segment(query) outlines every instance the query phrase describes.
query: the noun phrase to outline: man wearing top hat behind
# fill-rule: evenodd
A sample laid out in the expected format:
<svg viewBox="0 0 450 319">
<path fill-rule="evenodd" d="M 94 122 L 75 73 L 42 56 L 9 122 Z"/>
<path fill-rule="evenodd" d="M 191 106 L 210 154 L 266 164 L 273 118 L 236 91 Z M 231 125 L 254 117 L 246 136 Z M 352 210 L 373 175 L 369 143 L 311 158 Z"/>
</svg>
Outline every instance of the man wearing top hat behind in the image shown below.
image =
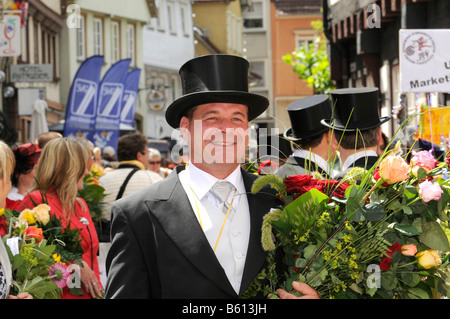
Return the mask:
<svg viewBox="0 0 450 319">
<path fill-rule="evenodd" d="M 291 104 L 287 107 L 292 127 L 288 129 L 284 132 L 284 138 L 290 141 L 293 149 L 293 154 L 289 156 L 285 164 L 278 169 L 274 174 L 282 178 L 293 175 L 313 175 L 315 171 L 319 173 L 325 178 L 332 178 L 333 161 L 336 150 L 331 143 L 332 133 L 330 129 L 320 123 L 323 118 L 331 118 L 331 104 L 328 95 L 322 94 L 309 97 L 299 100 Z"/>
<path fill-rule="evenodd" d="M 187 166 L 177 166 L 167 178 L 115 203 L 112 208 L 113 218 L 111 228 L 112 245 L 107 258 L 108 281 L 106 287 L 106 298 L 237 298 L 245 291 L 262 268 L 266 257 L 260 243 L 262 217 L 279 203 L 271 190 L 253 195 L 250 191 L 253 182 L 257 176 L 240 169 L 240 160 L 244 155 L 248 140 L 248 123 L 265 111 L 269 101 L 264 97 L 248 92 L 248 62 L 240 57 L 228 55 L 209 55 L 191 59 L 180 68 L 183 96 L 174 101 L 166 110 L 166 121 L 174 128 L 180 128 L 183 138 L 188 142 L 190 159 Z M 309 298 L 318 298 L 317 293 L 307 285 L 297 283 L 293 286 Z M 280 297 L 292 298 L 292 294 L 282 291 Z"/>
<path fill-rule="evenodd" d="M 369 169 L 375 165 L 379 158 L 377 151 L 379 145 L 383 144 L 381 125 L 391 119 L 389 116 L 379 118 L 378 110 L 378 88 L 349 88 L 331 91 L 331 99 L 333 110 L 333 116 L 332 120 L 325 118 L 321 121 L 324 126 L 334 129 L 334 137 L 332 143 L 338 150 L 340 154 L 342 170 L 336 178 L 343 178 L 349 170 L 355 167 L 359 167 Z"/>
</svg>

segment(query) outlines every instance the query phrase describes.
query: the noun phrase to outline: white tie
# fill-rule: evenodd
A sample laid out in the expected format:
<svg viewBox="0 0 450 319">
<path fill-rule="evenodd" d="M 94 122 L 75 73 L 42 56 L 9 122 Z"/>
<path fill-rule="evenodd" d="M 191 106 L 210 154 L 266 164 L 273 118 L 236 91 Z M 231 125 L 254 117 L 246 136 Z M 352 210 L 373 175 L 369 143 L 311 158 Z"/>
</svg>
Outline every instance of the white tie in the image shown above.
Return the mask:
<svg viewBox="0 0 450 319">
<path fill-rule="evenodd" d="M 228 199 L 230 194 L 234 187 L 231 183 L 227 182 L 216 182 L 209 191 L 220 201 L 220 205 L 219 208 L 221 208 L 225 215 L 228 211 L 229 206 Z"/>
</svg>

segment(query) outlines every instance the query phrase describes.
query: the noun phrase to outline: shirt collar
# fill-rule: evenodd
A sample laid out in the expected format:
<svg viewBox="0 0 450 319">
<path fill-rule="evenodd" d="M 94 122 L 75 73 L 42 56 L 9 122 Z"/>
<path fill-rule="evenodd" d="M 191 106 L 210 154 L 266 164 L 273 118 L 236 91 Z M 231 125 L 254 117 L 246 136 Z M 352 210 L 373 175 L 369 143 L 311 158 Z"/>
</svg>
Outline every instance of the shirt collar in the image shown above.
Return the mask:
<svg viewBox="0 0 450 319">
<path fill-rule="evenodd" d="M 342 170 L 344 171 L 350 167 L 351 167 L 354 162 L 363 157 L 367 157 L 372 156 L 378 157 L 377 153 L 375 151 L 371 150 L 364 150 L 359 152 L 351 154 L 345 161 L 342 166 Z"/>
<path fill-rule="evenodd" d="M 206 195 L 214 184 L 218 181 L 228 181 L 236 188 L 238 193 L 242 191 L 242 175 L 239 164 L 235 170 L 224 179 L 223 180 L 219 179 L 208 173 L 196 167 L 190 160 L 185 171 L 189 174 L 190 186 L 194 189 L 197 196 L 200 200 Z"/>
<path fill-rule="evenodd" d="M 303 158 L 310 160 L 319 166 L 319 167 L 330 175 L 331 170 L 331 166 L 330 165 L 325 159 L 318 155 L 312 152 L 305 150 L 296 149 L 293 154 L 294 157 L 298 157 Z"/>
</svg>

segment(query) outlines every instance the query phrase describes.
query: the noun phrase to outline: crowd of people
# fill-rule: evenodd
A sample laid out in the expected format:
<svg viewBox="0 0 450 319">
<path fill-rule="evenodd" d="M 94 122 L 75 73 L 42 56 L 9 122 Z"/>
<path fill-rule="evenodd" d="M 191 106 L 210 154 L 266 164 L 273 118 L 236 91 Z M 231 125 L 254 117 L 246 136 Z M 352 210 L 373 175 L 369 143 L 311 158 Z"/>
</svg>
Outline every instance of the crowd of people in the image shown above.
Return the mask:
<svg viewBox="0 0 450 319">
<path fill-rule="evenodd" d="M 105 292 L 106 298 L 237 298 L 245 291 L 265 263 L 265 253 L 260 245 L 262 216 L 280 203 L 272 189 L 254 195 L 249 190 L 258 176 L 245 171 L 239 161 L 248 145 L 248 137 L 239 135 L 248 128 L 250 122 L 266 110 L 269 103 L 266 98 L 248 91 L 248 62 L 241 57 L 225 55 L 210 55 L 189 60 L 180 70 L 184 95 L 170 105 L 166 112 L 166 121 L 175 129 L 179 129 L 189 148 L 189 154 L 202 154 L 199 158 L 191 156 L 186 164 L 176 166 L 162 165 L 164 159 L 159 151 L 148 147 L 147 137 L 138 132 L 119 137 L 116 151 L 112 148 L 100 149 L 87 140 L 63 137 L 55 132 L 45 133 L 34 143 L 21 144 L 12 148 L 1 142 L 0 206 L 19 210 L 43 201 L 42 192 L 46 193 L 51 212 L 60 218 L 64 226 L 79 228 L 84 251 L 81 278 L 85 298 L 94 298 Z M 292 124 L 283 136 L 292 143 L 292 153 L 284 164 L 273 173 L 283 178 L 291 175 L 319 173 L 325 178 L 336 178 L 354 166 L 368 168 L 376 162 L 386 143 L 380 127 L 391 118 L 378 116 L 378 90 L 373 88 L 337 89 L 329 95 L 317 95 L 297 101 L 286 107 Z M 83 186 L 83 178 L 94 164 L 103 172 L 97 182 L 105 191 L 99 225 L 94 225 L 87 203 L 76 195 Z M 11 276 L 4 254 L 4 247 L 0 247 L 0 298 L 8 296 L 7 284 Z M 309 286 L 294 281 L 293 288 L 308 298 L 318 298 L 317 293 Z M 279 289 L 279 298 L 295 298 L 292 293 Z M 229 129 L 233 130 L 232 136 L 222 137 Z M 217 194 L 224 189 L 228 190 L 223 198 Z M 205 158 L 206 154 L 214 155 L 215 161 Z M 75 297 L 63 291 L 62 298 Z M 195 126 L 198 121 L 202 124 L 200 131 Z"/>
</svg>

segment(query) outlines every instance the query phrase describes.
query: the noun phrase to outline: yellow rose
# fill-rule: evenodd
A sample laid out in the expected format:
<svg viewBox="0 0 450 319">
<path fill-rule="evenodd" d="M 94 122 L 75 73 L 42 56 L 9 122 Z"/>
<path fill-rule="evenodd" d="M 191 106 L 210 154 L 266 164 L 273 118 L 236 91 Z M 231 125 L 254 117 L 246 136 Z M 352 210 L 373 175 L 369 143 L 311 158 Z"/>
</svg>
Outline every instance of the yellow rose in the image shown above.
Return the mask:
<svg viewBox="0 0 450 319">
<path fill-rule="evenodd" d="M 420 266 L 426 269 L 429 269 L 433 267 L 439 266 L 441 263 L 437 250 L 427 250 L 417 253 L 416 256 L 417 260 Z"/>
<path fill-rule="evenodd" d="M 36 220 L 43 225 L 45 225 L 49 222 L 50 218 L 50 213 L 49 215 L 50 207 L 46 204 L 40 204 L 35 207 L 34 207 L 32 211 L 34 212 Z"/>
<path fill-rule="evenodd" d="M 381 161 L 379 168 L 379 174 L 382 179 L 387 183 L 392 184 L 408 179 L 411 169 L 410 167 L 401 156 L 395 155 L 390 155 Z"/>
<path fill-rule="evenodd" d="M 0 215 L 1 217 L 4 213 L 5 211 L 5 208 L 1 208 L 0 211 Z"/>
<path fill-rule="evenodd" d="M 24 209 L 20 214 L 18 218 L 20 222 L 25 222 L 29 225 L 34 224 L 36 221 L 33 210 L 28 209 Z"/>
</svg>

